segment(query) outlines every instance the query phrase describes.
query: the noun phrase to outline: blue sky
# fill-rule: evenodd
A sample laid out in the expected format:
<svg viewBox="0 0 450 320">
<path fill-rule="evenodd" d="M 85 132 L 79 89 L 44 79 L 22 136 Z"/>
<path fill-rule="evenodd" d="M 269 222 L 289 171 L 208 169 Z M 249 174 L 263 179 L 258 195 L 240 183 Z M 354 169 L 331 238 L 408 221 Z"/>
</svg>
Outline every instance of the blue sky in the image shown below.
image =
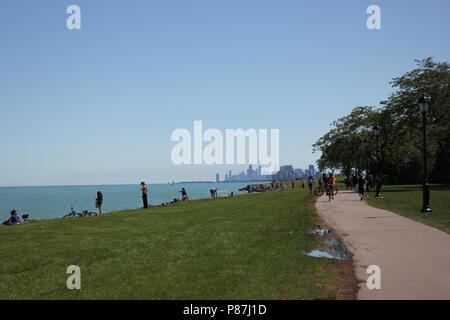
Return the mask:
<svg viewBox="0 0 450 320">
<path fill-rule="evenodd" d="M 343 1 L 186 0 L 130 1 L 42 0 L 38 1 L 2 0 L 0 4 L 0 186 L 132 183 L 140 181 L 161 182 L 176 180 L 213 180 L 216 172 L 224 174 L 231 168 L 235 173 L 243 166 L 176 166 L 171 163 L 170 153 L 174 143 L 170 141 L 171 132 L 179 127 L 193 130 L 193 120 L 202 120 L 205 128 L 249 128 L 280 129 L 280 163 L 304 168 L 319 156 L 312 153 L 311 145 L 330 128 L 329 124 L 358 105 L 376 105 L 392 91 L 389 81 L 414 67 L 414 59 L 432 56 L 439 60 L 449 61 L 450 2 L 446 0 L 414 1 L 347 0 Z M 82 30 L 66 29 L 66 8 L 73 3 L 81 7 Z M 368 30 L 366 8 L 373 4 L 380 5 L 382 14 L 382 30 Z"/>
</svg>

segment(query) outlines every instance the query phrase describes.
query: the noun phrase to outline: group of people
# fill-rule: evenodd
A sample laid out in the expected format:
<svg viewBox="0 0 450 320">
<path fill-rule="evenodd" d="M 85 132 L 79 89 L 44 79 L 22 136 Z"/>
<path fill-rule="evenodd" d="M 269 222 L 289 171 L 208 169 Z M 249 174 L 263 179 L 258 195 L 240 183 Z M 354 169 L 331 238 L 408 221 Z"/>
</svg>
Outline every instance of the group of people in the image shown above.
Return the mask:
<svg viewBox="0 0 450 320">
<path fill-rule="evenodd" d="M 247 186 L 240 189 L 237 191 L 245 191 L 249 193 L 257 193 L 273 191 L 279 191 L 288 189 L 288 186 L 284 184 L 278 182 L 272 181 L 272 183 L 264 184 L 259 184 L 247 185 Z"/>
<path fill-rule="evenodd" d="M 366 199 L 369 199 L 367 192 L 370 192 L 370 189 L 372 185 L 372 180 L 370 176 L 365 176 L 361 174 L 357 175 L 358 174 L 354 173 L 352 175 L 345 177 L 344 181 L 347 190 L 351 190 L 356 189 L 358 192 L 361 202 L 364 198 L 366 194 Z"/>
<path fill-rule="evenodd" d="M 308 189 L 309 187 L 309 192 L 312 193 L 313 191 L 313 186 L 315 181 L 313 176 L 311 174 L 307 179 Z M 303 190 L 305 187 L 305 183 L 303 179 L 300 179 L 300 186 Z M 294 179 L 291 183 L 292 188 L 294 189 L 295 187 L 295 183 Z"/>
<path fill-rule="evenodd" d="M 365 198 L 369 199 L 367 192 L 369 193 L 372 182 L 370 178 L 360 174 L 359 175 L 353 174 L 353 175 L 344 179 L 344 181 L 347 190 L 357 189 L 361 201 Z M 336 188 L 336 178 L 331 171 L 327 176 L 324 172 L 322 178 L 318 181 L 320 185 L 324 185 L 327 195 L 331 192 L 331 198 L 334 199 L 334 188 Z M 313 193 L 314 177 L 310 176 L 308 178 L 308 185 L 310 193 Z M 303 179 L 302 181 L 302 188 L 303 186 Z M 292 186 L 294 189 L 294 182 Z"/>
<path fill-rule="evenodd" d="M 356 189 L 354 190 L 359 190 L 360 186 L 360 178 L 362 177 L 365 181 L 365 190 L 366 192 L 370 192 L 370 188 L 372 187 L 373 182 L 371 176 L 369 175 L 363 176 L 365 175 L 359 174 L 354 173 L 344 178 L 344 183 L 346 186 L 346 190 L 351 190 Z"/>
<path fill-rule="evenodd" d="M 29 223 L 29 214 L 25 214 L 21 217 L 18 215 L 16 210 L 12 210 L 10 213 L 10 217 L 1 224 L 5 226 L 17 225 L 22 223 L 25 224 Z"/>
<path fill-rule="evenodd" d="M 170 202 L 162 203 L 161 206 L 168 206 L 177 203 L 181 201 L 188 201 L 189 197 L 187 192 L 185 188 L 184 187 L 179 191 L 181 194 L 181 200 L 176 198 L 174 198 L 174 200 Z M 140 188 L 143 201 L 143 208 L 147 208 L 149 207 L 148 198 L 148 189 L 146 184 L 143 180 L 141 183 L 141 187 Z M 218 189 L 216 188 L 211 188 L 210 190 L 211 198 L 215 200 L 218 196 Z M 232 197 L 233 195 L 233 191 L 229 196 Z"/>
</svg>

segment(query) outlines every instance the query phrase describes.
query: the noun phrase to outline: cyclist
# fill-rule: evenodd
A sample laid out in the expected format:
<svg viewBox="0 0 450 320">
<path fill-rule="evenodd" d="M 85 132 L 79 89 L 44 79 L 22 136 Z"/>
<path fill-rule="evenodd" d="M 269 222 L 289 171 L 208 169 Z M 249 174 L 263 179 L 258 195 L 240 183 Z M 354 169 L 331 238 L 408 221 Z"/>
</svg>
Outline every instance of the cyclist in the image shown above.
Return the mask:
<svg viewBox="0 0 450 320">
<path fill-rule="evenodd" d="M 336 184 L 336 179 L 331 171 L 326 179 L 327 192 L 331 195 L 331 199 L 334 199 L 334 188 Z"/>
</svg>

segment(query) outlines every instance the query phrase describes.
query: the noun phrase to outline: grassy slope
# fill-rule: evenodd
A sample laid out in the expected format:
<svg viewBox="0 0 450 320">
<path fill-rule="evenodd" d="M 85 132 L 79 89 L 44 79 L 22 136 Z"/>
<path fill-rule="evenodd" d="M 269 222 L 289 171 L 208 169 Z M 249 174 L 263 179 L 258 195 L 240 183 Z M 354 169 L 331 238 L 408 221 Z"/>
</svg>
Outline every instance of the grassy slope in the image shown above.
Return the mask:
<svg viewBox="0 0 450 320">
<path fill-rule="evenodd" d="M 420 212 L 422 205 L 422 186 L 418 185 L 394 185 L 383 187 L 382 193 L 385 199 L 375 199 L 374 192 L 371 191 L 369 203 L 374 206 L 392 211 L 404 216 L 440 229 L 450 234 L 450 186 L 432 185 L 430 196 L 430 205 L 433 211 L 431 214 L 424 214 Z"/>
<path fill-rule="evenodd" d="M 319 238 L 307 232 L 314 227 L 316 216 L 307 204 L 310 198 L 306 190 L 295 189 L 289 191 L 239 196 L 231 199 L 200 200 L 171 207 L 119 212 L 97 217 L 41 221 L 22 226 L 0 227 L 1 256 L 0 271 L 0 299 L 326 299 L 335 297 L 336 270 L 333 261 L 305 256 L 300 252 L 311 250 L 317 246 Z M 66 269 L 71 263 L 81 267 L 81 290 L 70 291 L 66 287 Z"/>
</svg>

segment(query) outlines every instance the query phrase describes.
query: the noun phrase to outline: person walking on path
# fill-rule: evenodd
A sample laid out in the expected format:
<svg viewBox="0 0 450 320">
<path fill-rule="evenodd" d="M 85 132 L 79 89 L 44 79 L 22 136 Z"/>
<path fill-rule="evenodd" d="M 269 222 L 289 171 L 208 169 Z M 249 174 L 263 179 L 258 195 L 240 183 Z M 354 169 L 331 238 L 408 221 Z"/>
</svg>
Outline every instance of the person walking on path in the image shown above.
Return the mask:
<svg viewBox="0 0 450 320">
<path fill-rule="evenodd" d="M 148 208 L 148 198 L 147 194 L 148 190 L 146 184 L 142 180 L 140 189 L 142 193 L 143 204 L 143 208 Z"/>
<path fill-rule="evenodd" d="M 351 185 L 350 177 L 348 175 L 346 178 L 345 176 L 344 183 L 346 187 L 346 190 L 349 190 Z"/>
<path fill-rule="evenodd" d="M 362 176 L 364 175 L 359 175 L 358 180 L 358 193 L 360 197 L 361 202 L 362 201 L 364 197 L 365 190 L 367 182 L 367 180 Z M 367 199 L 369 199 L 368 197 L 368 193 L 367 195 Z"/>
<path fill-rule="evenodd" d="M 98 191 L 97 194 L 97 196 L 95 204 L 96 208 L 98 208 L 99 212 L 99 214 L 102 214 L 101 208 L 103 200 L 103 197 L 102 192 Z"/>
<path fill-rule="evenodd" d="M 352 190 L 354 188 L 356 189 L 357 188 L 358 180 L 357 176 L 354 172 L 351 179 L 351 185 L 350 189 Z"/>
</svg>

